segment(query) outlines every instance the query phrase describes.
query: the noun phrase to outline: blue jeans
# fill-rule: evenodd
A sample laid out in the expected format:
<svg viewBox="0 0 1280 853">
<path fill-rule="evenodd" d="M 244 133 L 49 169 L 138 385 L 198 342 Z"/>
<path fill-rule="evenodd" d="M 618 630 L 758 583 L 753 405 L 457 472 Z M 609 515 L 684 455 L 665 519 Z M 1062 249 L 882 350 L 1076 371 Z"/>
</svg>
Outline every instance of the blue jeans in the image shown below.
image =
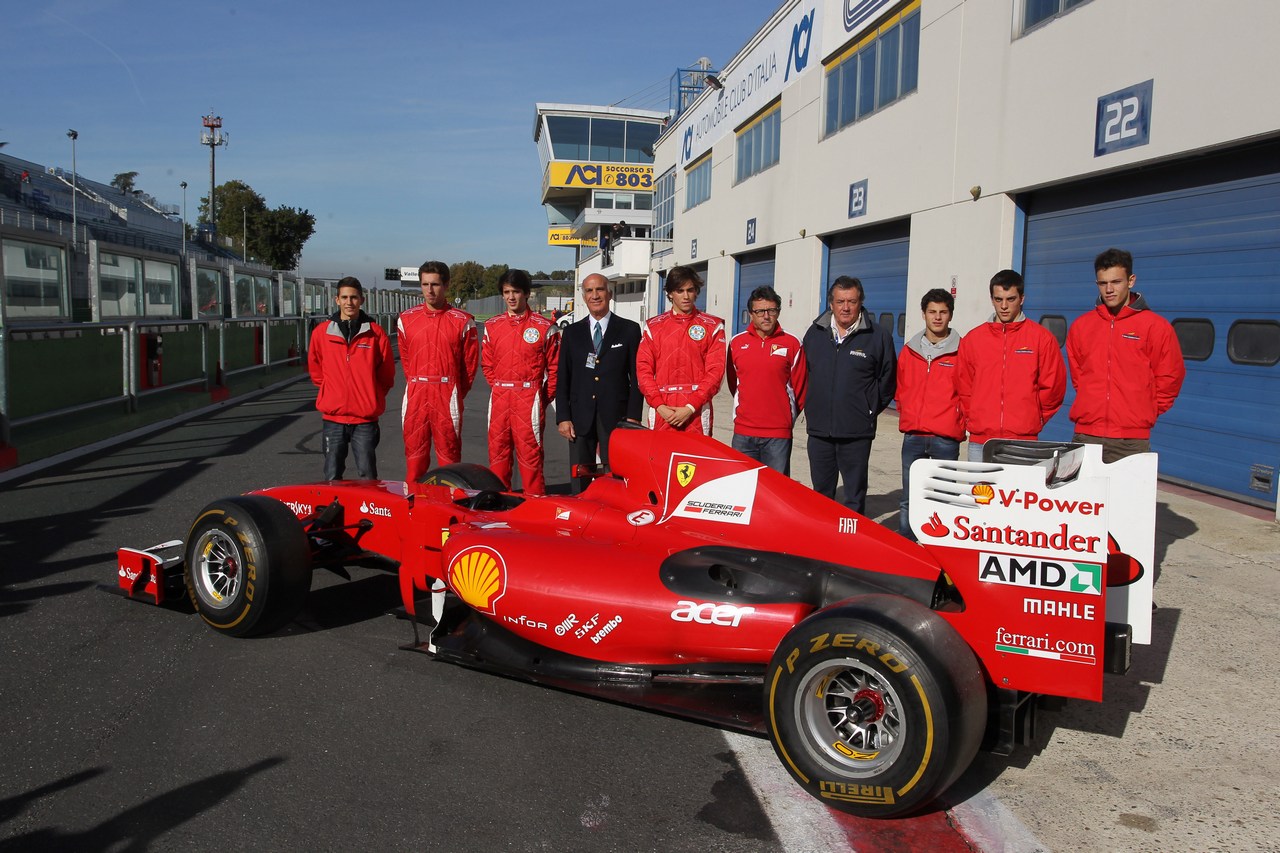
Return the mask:
<svg viewBox="0 0 1280 853">
<path fill-rule="evenodd" d="M 808 435 L 807 450 L 813 487 L 816 492 L 834 500 L 838 479 L 844 482 L 844 506 L 859 514 L 864 514 L 868 480 L 869 459 L 872 442 L 872 438 L 834 438 Z"/>
<path fill-rule="evenodd" d="M 324 478 L 329 481 L 344 479 L 347 454 L 349 447 L 353 455 L 358 479 L 378 479 L 375 452 L 380 439 L 380 428 L 377 422 L 346 424 L 324 419 L 322 435 L 325 459 L 324 466 Z"/>
<path fill-rule="evenodd" d="M 793 438 L 770 438 L 741 435 L 735 432 L 732 437 L 731 446 L 734 450 L 763 463 L 767 466 L 785 475 L 790 477 L 790 460 Z"/>
<path fill-rule="evenodd" d="M 933 459 L 958 460 L 960 441 L 940 436 L 917 434 L 904 434 L 901 451 L 902 491 L 900 506 L 899 530 L 901 535 L 914 541 L 916 537 L 909 525 L 909 499 L 910 489 L 909 480 L 911 463 L 920 459 Z"/>
</svg>

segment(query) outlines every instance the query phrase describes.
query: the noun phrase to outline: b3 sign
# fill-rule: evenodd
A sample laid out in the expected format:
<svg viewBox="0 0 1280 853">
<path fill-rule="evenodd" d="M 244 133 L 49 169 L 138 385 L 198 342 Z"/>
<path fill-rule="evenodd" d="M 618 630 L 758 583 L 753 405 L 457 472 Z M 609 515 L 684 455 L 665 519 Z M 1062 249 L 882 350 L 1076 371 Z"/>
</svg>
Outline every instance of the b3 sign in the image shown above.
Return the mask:
<svg viewBox="0 0 1280 853">
<path fill-rule="evenodd" d="M 547 187 L 552 188 L 582 188 L 651 191 L 653 182 L 653 166 L 645 164 L 601 163 L 556 161 L 549 164 Z"/>
</svg>

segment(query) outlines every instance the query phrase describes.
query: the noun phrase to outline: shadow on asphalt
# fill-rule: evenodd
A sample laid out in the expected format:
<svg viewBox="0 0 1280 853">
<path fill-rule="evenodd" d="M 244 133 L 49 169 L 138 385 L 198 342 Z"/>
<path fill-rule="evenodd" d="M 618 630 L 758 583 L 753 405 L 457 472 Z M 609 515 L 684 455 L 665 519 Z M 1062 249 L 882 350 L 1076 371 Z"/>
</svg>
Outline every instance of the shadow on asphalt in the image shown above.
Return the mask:
<svg viewBox="0 0 1280 853">
<path fill-rule="evenodd" d="M 243 768 L 218 773 L 151 798 L 125 810 L 116 816 L 82 832 L 69 832 L 50 826 L 0 840 L 0 851 L 63 850 L 91 853 L 113 850 L 145 850 L 169 832 L 232 796 L 254 776 L 283 763 L 286 759 L 278 756 L 265 759 Z M 0 822 L 9 819 L 35 800 L 80 783 L 106 772 L 104 768 L 92 768 L 0 803 Z M 10 816 L 6 810 L 17 809 Z"/>
</svg>

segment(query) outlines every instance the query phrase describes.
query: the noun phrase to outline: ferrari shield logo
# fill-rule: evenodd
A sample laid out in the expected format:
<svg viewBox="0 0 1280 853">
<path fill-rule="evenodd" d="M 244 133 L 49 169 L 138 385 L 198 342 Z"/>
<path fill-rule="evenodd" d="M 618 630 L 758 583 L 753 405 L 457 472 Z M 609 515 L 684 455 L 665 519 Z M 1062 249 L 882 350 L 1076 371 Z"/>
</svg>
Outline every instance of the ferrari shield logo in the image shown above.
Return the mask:
<svg viewBox="0 0 1280 853">
<path fill-rule="evenodd" d="M 697 467 L 694 463 L 686 462 L 682 462 L 677 466 L 676 475 L 677 481 L 681 487 L 687 487 L 694 477 Z"/>
</svg>

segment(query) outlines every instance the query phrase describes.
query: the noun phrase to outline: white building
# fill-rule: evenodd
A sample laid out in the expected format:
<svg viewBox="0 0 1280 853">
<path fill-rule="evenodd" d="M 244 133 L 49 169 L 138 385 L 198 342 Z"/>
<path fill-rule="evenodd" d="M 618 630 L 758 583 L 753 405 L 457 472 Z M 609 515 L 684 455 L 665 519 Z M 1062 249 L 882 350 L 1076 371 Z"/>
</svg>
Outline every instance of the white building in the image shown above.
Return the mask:
<svg viewBox="0 0 1280 853">
<path fill-rule="evenodd" d="M 1175 323 L 1189 372 L 1179 401 L 1152 433 L 1162 475 L 1263 505 L 1275 505 L 1280 445 L 1280 103 L 1280 63 L 1273 57 L 1280 7 L 1269 0 L 1239 0 L 1230 4 L 1155 0 L 787 0 L 696 100 L 674 118 L 655 146 L 655 231 L 672 242 L 656 243 L 645 311 L 662 311 L 662 274 L 674 264 L 693 264 L 707 280 L 706 309 L 727 319 L 734 332 L 745 327 L 745 297 L 757 285 L 771 282 L 783 297 L 783 326 L 799 334 L 824 307 L 826 286 L 838 275 L 857 275 L 867 288 L 867 309 L 893 326 L 898 345 L 921 328 L 920 297 L 940 286 L 956 296 L 955 326 L 963 332 L 989 317 L 988 280 L 1000 268 L 1018 268 L 1027 278 L 1027 313 L 1064 339 L 1067 326 L 1096 299 L 1091 259 L 1111 245 L 1133 252 L 1139 289 L 1157 311 Z M 1042 438 L 1069 438 L 1068 401 Z"/>
<path fill-rule="evenodd" d="M 642 319 L 644 287 L 649 273 L 650 233 L 653 223 L 653 147 L 668 118 L 667 113 L 614 107 L 538 103 L 533 136 L 538 147 L 542 181 L 541 199 L 548 216 L 548 245 L 574 247 L 578 282 L 591 273 L 601 273 L 608 279 L 615 296 L 613 311 L 635 320 Z"/>
</svg>

